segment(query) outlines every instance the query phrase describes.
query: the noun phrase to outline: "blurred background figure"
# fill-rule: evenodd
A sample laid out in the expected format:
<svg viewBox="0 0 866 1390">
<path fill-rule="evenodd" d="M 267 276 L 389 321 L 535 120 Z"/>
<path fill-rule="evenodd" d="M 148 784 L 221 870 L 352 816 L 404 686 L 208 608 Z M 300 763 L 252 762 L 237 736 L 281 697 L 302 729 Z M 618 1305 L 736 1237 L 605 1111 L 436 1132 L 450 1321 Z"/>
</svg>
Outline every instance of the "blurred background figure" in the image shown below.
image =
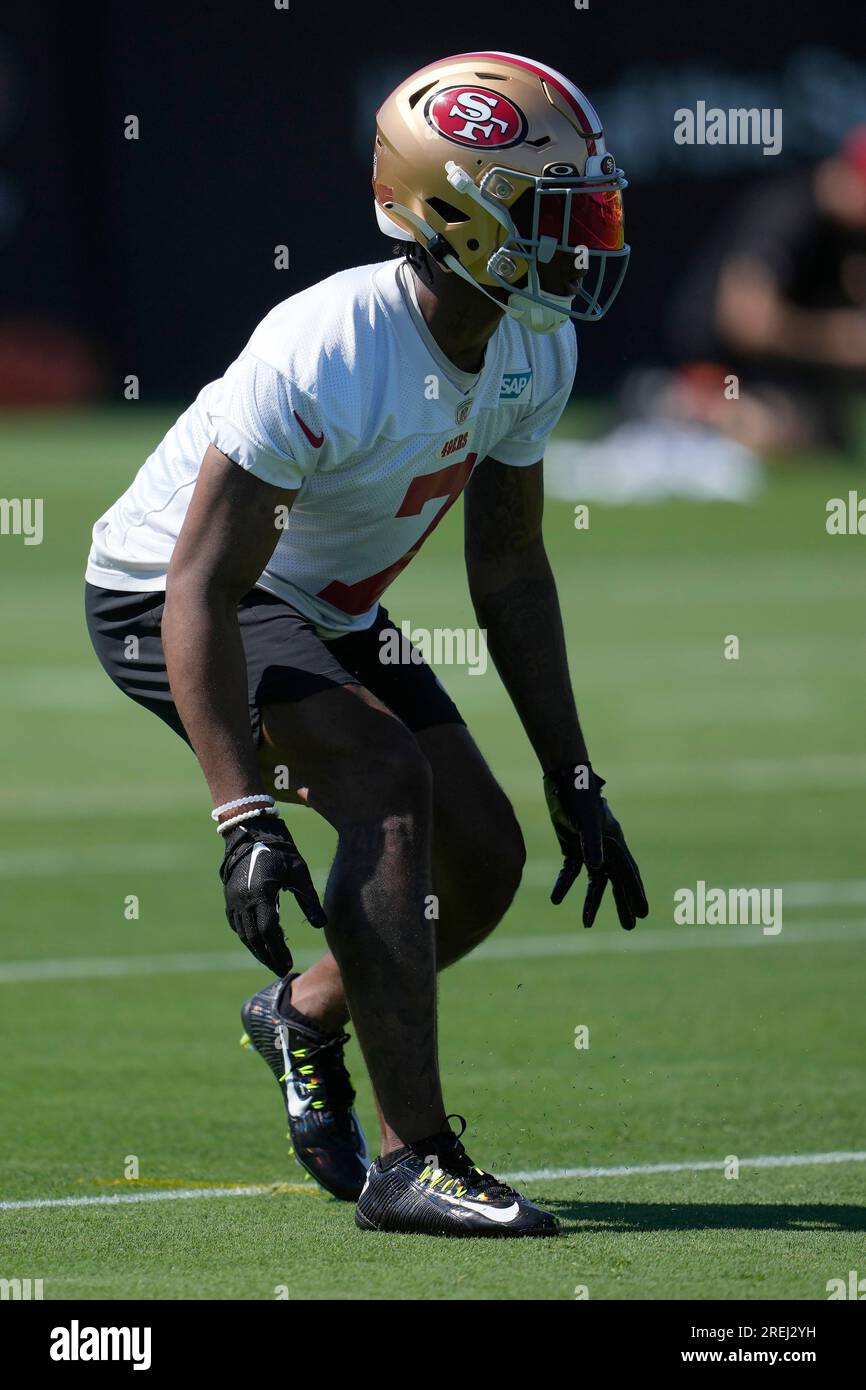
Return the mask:
<svg viewBox="0 0 866 1390">
<path fill-rule="evenodd" d="M 671 324 L 672 344 L 685 363 L 671 385 L 673 411 L 683 419 L 711 424 L 757 451 L 813 450 L 851 452 L 854 447 L 854 406 L 866 386 L 866 126 L 858 126 L 848 134 L 837 154 L 814 167 L 771 179 L 744 195 L 684 277 L 675 301 Z M 733 374 L 738 381 L 726 394 L 722 383 Z M 731 389 L 738 390 L 738 409 L 731 410 Z"/>
<path fill-rule="evenodd" d="M 679 280 L 667 320 L 667 345 L 676 367 L 660 360 L 630 369 L 620 382 L 614 426 L 600 438 L 581 445 L 561 439 L 550 445 L 545 466 L 549 493 L 562 498 L 579 497 L 612 502 L 655 501 L 672 496 L 746 503 L 762 485 L 764 458 L 835 456 L 863 462 L 862 402 L 866 388 L 866 124 L 850 129 L 834 156 L 780 175 L 772 174 L 734 194 L 731 212 L 718 218 Z"/>
</svg>

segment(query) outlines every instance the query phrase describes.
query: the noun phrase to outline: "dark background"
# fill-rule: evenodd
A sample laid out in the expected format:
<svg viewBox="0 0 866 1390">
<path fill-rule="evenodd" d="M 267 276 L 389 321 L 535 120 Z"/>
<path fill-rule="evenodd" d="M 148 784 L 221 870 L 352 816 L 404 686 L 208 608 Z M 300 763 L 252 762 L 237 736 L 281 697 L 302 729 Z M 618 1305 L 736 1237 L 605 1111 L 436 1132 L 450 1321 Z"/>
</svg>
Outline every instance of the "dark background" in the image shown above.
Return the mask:
<svg viewBox="0 0 866 1390">
<path fill-rule="evenodd" d="M 560 68 L 584 88 L 602 114 L 610 146 L 631 181 L 626 197 L 627 235 L 633 247 L 627 294 L 585 348 L 577 389 L 588 394 L 632 363 L 665 357 L 665 309 L 682 268 L 749 182 L 774 176 L 830 153 L 847 127 L 866 118 L 866 24 L 863 4 L 840 0 L 809 4 L 592 1 L 584 12 L 567 0 L 541 4 L 512 0 L 481 7 L 448 1 L 431 6 L 293 0 L 287 12 L 265 1 L 213 0 L 208 4 L 117 3 L 84 6 L 14 3 L 0 22 L 0 332 L 41 334 L 47 324 L 70 331 L 101 370 L 86 390 L 119 400 L 126 373 L 140 376 L 142 399 L 185 398 L 222 371 L 271 304 L 343 266 L 380 259 L 389 251 L 373 219 L 369 166 L 375 106 L 404 75 L 438 56 L 484 46 L 525 53 Z M 783 107 L 784 152 L 770 158 L 754 147 L 679 147 L 673 142 L 673 111 L 701 98 L 709 104 Z M 289 246 L 290 269 L 276 271 L 273 247 Z M 124 139 L 124 117 L 140 118 L 140 140 Z"/>
</svg>

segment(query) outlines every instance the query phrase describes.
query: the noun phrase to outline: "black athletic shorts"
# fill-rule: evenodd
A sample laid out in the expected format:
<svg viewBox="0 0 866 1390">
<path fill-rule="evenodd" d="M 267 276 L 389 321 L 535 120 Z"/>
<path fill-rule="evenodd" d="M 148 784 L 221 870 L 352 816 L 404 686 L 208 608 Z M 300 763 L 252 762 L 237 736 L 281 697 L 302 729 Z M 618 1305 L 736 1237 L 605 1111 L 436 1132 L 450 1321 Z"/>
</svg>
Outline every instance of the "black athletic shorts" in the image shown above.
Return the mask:
<svg viewBox="0 0 866 1390">
<path fill-rule="evenodd" d="M 239 604 L 238 617 L 247 666 L 250 720 L 255 742 L 260 740 L 262 707 L 268 703 L 294 702 L 343 684 L 360 683 L 380 699 L 413 732 L 439 724 L 464 724 L 463 718 L 431 669 L 416 655 L 412 662 L 388 664 L 380 660 L 382 632 L 396 631 L 386 611 L 380 605 L 374 622 L 369 629 L 327 641 L 317 636 L 313 622 L 279 598 L 256 587 Z M 160 717 L 189 743 L 170 691 L 161 636 L 165 592 L 128 592 L 103 589 L 86 583 L 85 606 L 88 629 L 97 656 L 112 681 L 131 698 Z"/>
</svg>

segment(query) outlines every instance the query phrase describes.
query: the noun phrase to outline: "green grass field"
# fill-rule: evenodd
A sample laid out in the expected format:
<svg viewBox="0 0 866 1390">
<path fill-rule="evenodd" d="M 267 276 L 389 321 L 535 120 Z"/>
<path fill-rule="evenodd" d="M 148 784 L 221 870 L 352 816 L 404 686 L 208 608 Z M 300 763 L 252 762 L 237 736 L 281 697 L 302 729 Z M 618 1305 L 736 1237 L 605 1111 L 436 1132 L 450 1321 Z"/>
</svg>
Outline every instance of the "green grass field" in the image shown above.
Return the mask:
<svg viewBox="0 0 866 1390">
<path fill-rule="evenodd" d="M 533 1174 L 522 1185 L 561 1216 L 566 1234 L 550 1242 L 452 1242 L 366 1235 L 355 1230 L 352 1209 L 323 1197 L 287 1157 L 279 1095 L 260 1059 L 239 1049 L 238 1005 L 266 979 L 225 925 L 207 793 L 190 753 L 166 729 L 115 691 L 95 663 L 83 628 L 81 574 L 91 523 L 124 487 L 172 415 L 131 406 L 107 413 L 3 420 L 0 493 L 45 498 L 44 544 L 0 537 L 3 661 L 0 1017 L 3 1097 L 0 1277 L 43 1278 L 45 1298 L 273 1299 L 282 1288 L 290 1299 L 567 1299 L 582 1285 L 591 1299 L 825 1299 L 827 1280 L 866 1270 L 863 955 L 866 948 L 864 538 L 826 536 L 825 501 L 857 485 L 857 475 L 819 466 L 773 475 L 756 505 L 592 507 L 589 531 L 575 532 L 569 505 L 549 505 L 545 532 L 560 584 L 580 708 L 598 767 L 643 868 L 653 913 L 627 938 L 607 904 L 592 934 L 581 932 L 577 900 L 556 911 L 547 900 L 558 862 L 534 760 L 494 673 L 440 672 L 518 811 L 531 854 L 517 903 L 487 949 L 441 978 L 441 1040 L 448 1107 L 469 1117 L 469 1152 L 497 1172 Z M 388 596 L 391 615 L 431 627 L 470 623 L 458 506 Z M 673 891 L 703 878 L 708 884 L 783 887 L 784 930 L 771 938 L 755 926 L 674 926 Z M 334 837 L 310 812 L 288 812 L 298 842 L 320 879 L 327 871 Z M 371 1100 L 355 1043 L 349 1047 L 363 1120 L 372 1129 Z M 317 937 L 288 912 L 295 956 L 311 960 Z M 129 1201 L 21 1207 L 27 1199 L 133 1198 Z M 740 637 L 740 660 L 722 659 L 727 634 Z M 739 1178 L 725 1178 L 722 1159 L 740 1158 Z M 577 1026 L 589 1027 L 589 1049 L 574 1048 Z M 255 1194 L 214 1196 L 212 1190 L 253 1186 Z M 139 1181 L 124 1177 L 128 1155 L 138 1158 Z M 140 899 L 137 921 L 124 915 L 130 894 Z M 748 1159 L 815 1159 L 753 1166 Z M 171 1189 L 203 1193 L 168 1200 Z"/>
</svg>

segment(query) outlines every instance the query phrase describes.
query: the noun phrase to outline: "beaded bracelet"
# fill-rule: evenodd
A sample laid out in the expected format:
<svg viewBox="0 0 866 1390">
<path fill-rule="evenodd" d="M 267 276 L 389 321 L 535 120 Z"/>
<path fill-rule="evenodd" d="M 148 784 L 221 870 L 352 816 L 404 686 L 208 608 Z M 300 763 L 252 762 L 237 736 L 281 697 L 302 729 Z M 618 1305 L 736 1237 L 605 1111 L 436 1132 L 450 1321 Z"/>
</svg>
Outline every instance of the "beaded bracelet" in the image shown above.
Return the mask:
<svg viewBox="0 0 866 1390">
<path fill-rule="evenodd" d="M 210 813 L 213 820 L 217 821 L 220 815 L 237 807 L 254 803 L 262 802 L 274 805 L 274 798 L 267 794 L 251 794 L 230 801 L 220 806 L 214 808 Z"/>
<path fill-rule="evenodd" d="M 269 814 L 273 807 L 265 807 L 246 811 L 219 823 L 216 828 L 219 834 L 223 834 L 227 830 L 250 819 L 258 817 L 263 814 Z"/>
</svg>

